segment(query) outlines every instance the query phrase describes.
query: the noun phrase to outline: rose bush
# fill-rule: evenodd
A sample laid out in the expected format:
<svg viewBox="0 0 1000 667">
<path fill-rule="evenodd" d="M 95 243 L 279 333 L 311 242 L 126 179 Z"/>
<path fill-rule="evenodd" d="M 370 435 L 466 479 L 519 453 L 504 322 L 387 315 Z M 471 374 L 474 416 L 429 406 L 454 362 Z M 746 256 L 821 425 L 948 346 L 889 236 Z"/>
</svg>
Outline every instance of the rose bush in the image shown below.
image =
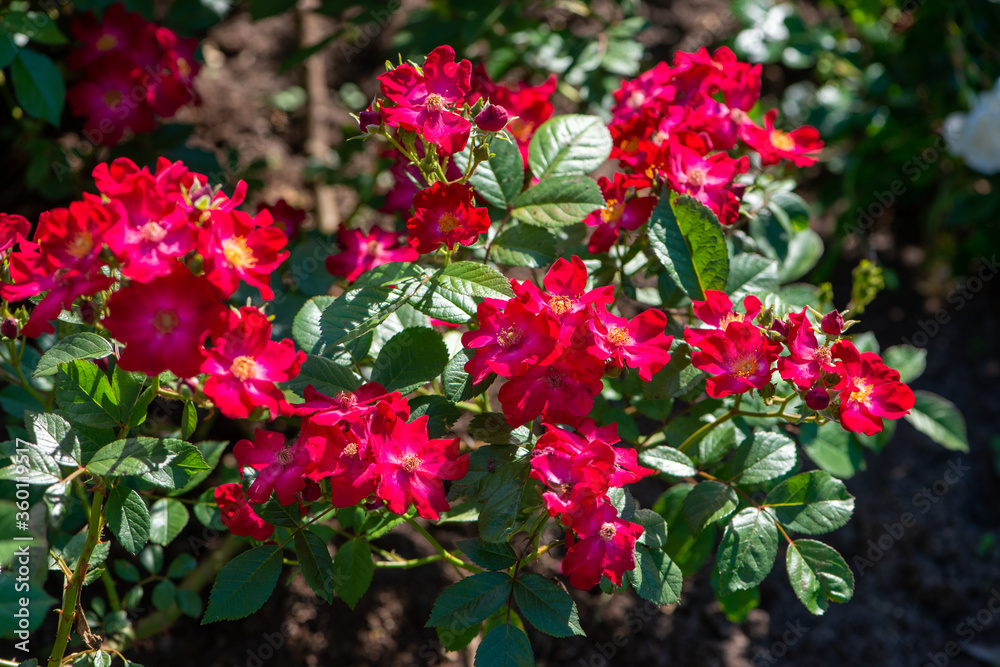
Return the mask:
<svg viewBox="0 0 1000 667">
<path fill-rule="evenodd" d="M 595 115 L 553 115 L 537 87 L 500 85 L 443 45 L 418 62 L 401 62 L 379 77 L 382 94 L 359 117 L 360 140 L 388 142 L 397 162 L 394 200 L 408 218 L 404 230 L 343 228 L 325 266 L 341 280 L 333 293 L 304 297 L 295 281 L 295 254 L 313 247 L 290 213 L 243 212 L 244 183 L 230 195 L 181 163 L 162 158 L 152 170 L 121 158 L 93 170 L 96 193 L 42 215 L 33 234 L 18 216 L 3 217 L 3 392 L 25 407 L 24 429 L 12 428 L 0 477 L 27 490 L 14 513 L 45 516 L 37 581 L 51 568 L 67 580 L 61 602 L 35 588 L 31 632 L 53 605 L 62 608 L 48 666 L 85 661 L 106 665 L 139 634 L 129 612 L 148 591 L 161 625 L 182 612 L 208 623 L 245 617 L 265 605 L 288 564 L 327 602 L 354 606 L 384 568 L 410 568 L 445 562 L 463 576 L 439 595 L 428 622 L 451 651 L 482 635 L 475 664 L 534 664 L 525 626 L 558 637 L 584 633 L 573 596 L 557 580 L 537 572 L 539 558 L 553 558 L 572 588 L 634 593 L 659 605 L 680 602 L 683 580 L 711 558 L 715 591 L 727 614 L 751 607 L 783 544 L 789 582 L 801 602 L 816 615 L 852 596 L 854 575 L 838 552 L 814 538 L 845 525 L 855 505 L 840 479 L 859 465 L 861 447 L 880 448 L 894 421 L 903 417 L 947 446 L 955 443 L 934 395 L 909 390 L 924 361 L 913 348 L 889 348 L 883 358 L 851 317 L 871 296 L 858 289 L 846 311 L 833 310 L 829 293 L 799 282 L 823 253 L 791 168 L 815 163 L 823 144 L 814 128 L 780 129 L 776 111 L 757 115 L 761 68 L 741 62 L 726 48 L 685 53 L 621 84 L 607 123 Z M 180 556 L 162 572 L 163 550 L 190 521 L 187 503 L 205 528 L 231 531 L 206 608 L 186 578 L 197 564 Z M 378 542 L 403 523 L 428 543 L 435 555 L 407 560 Z M 230 443 L 203 438 L 219 415 L 237 421 L 249 435 L 232 448 L 236 469 L 219 464 Z M 652 508 L 639 508 L 627 485 L 656 476 L 668 487 Z M 101 580 L 111 608 L 90 619 L 80 606 L 82 587 Z M 468 538 L 449 549 L 432 532 L 436 521 L 467 524 Z M 128 558 L 109 558 L 112 543 L 140 559 L 146 580 Z"/>
</svg>

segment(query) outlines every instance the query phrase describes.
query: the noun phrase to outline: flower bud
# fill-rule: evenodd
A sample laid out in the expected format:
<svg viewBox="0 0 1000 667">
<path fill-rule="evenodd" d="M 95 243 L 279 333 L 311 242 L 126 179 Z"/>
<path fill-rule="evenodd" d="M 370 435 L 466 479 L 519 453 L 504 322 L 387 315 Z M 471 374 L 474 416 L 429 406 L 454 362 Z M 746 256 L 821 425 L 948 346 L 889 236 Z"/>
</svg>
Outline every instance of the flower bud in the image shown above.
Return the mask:
<svg viewBox="0 0 1000 667">
<path fill-rule="evenodd" d="M 493 104 L 487 104 L 475 117 L 475 122 L 478 128 L 486 132 L 498 132 L 502 130 L 508 122 L 510 117 L 507 111 L 504 107 Z"/>
<path fill-rule="evenodd" d="M 320 486 L 314 481 L 307 478 L 305 481 L 305 485 L 302 491 L 302 499 L 306 502 L 313 502 L 317 500 L 321 497 L 322 493 Z"/>
<path fill-rule="evenodd" d="M 374 104 L 370 108 L 360 112 L 359 117 L 359 126 L 363 133 L 370 133 L 370 127 L 374 126 L 376 128 L 380 127 L 382 122 L 380 111 L 374 108 Z"/>
<path fill-rule="evenodd" d="M 0 324 L 0 333 L 4 338 L 15 339 L 19 334 L 20 329 L 18 320 L 12 317 L 7 317 Z"/>
<path fill-rule="evenodd" d="M 81 320 L 87 324 L 93 324 L 96 318 L 96 312 L 93 301 L 86 300 L 81 303 L 79 308 Z"/>
<path fill-rule="evenodd" d="M 382 499 L 377 497 L 373 499 L 366 500 L 364 504 L 364 509 L 369 512 L 377 510 L 385 506 L 385 501 Z"/>
<path fill-rule="evenodd" d="M 821 321 L 821 328 L 824 333 L 830 336 L 839 336 L 842 332 L 844 328 L 844 321 L 840 313 L 836 310 L 824 315 Z"/>
<path fill-rule="evenodd" d="M 616 378 L 620 376 L 623 370 L 623 368 L 613 359 L 606 362 L 603 377 L 606 378 Z"/>
<path fill-rule="evenodd" d="M 819 385 L 809 390 L 805 395 L 804 399 L 807 407 L 815 411 L 820 411 L 828 407 L 830 401 L 830 397 L 827 391 Z"/>
</svg>

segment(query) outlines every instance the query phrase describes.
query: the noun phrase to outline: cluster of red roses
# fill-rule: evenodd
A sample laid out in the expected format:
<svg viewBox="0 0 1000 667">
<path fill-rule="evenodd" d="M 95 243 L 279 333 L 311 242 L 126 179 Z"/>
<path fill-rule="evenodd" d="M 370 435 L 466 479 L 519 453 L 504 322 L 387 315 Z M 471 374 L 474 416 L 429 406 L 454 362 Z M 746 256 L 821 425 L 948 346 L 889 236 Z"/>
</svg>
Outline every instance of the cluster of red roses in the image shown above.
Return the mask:
<svg viewBox="0 0 1000 667">
<path fill-rule="evenodd" d="M 240 466 L 257 471 L 245 495 L 240 484 L 227 484 L 216 488 L 215 495 L 224 522 L 234 534 L 266 539 L 274 529 L 256 514 L 247 502 L 266 503 L 274 492 L 282 505 L 315 500 L 320 496 L 319 480 L 329 480 L 334 507 L 350 507 L 374 496 L 370 509 L 385 505 L 393 513 L 404 514 L 412 503 L 419 515 L 429 519 L 439 519 L 439 512 L 449 509 L 442 480 L 460 480 L 468 470 L 468 455 L 459 453 L 459 439 L 429 439 L 427 428 L 427 414 L 408 422 L 411 415 L 408 403 L 397 391 L 389 393 L 377 383 L 367 383 L 353 392 L 342 392 L 332 398 L 306 388 L 305 403 L 293 406 L 294 413 L 304 417 L 299 435 L 291 447 L 286 447 L 284 435 L 257 429 L 253 442 L 244 439 L 236 444 L 234 453 Z"/>
<path fill-rule="evenodd" d="M 744 313 L 735 313 L 728 297 L 722 292 L 707 290 L 706 300 L 693 302 L 695 315 L 709 328 L 685 328 L 685 341 L 697 350 L 691 356 L 693 366 L 709 373 L 706 390 L 711 397 L 718 398 L 763 389 L 770 381 L 776 363 L 780 377 L 795 385 L 809 409 L 821 411 L 829 408 L 845 430 L 870 435 L 881 432 L 884 418 L 899 419 L 914 406 L 915 398 L 911 389 L 901 382 L 899 372 L 888 367 L 876 353 L 858 351 L 850 341 L 840 338 L 845 323 L 837 310 L 827 314 L 821 319 L 820 330 L 826 337 L 826 345 L 819 345 L 816 331 L 805 310 L 789 313 L 786 320 L 775 320 L 766 328 L 753 323 L 763 309 L 761 303 L 754 295 L 743 298 Z M 784 347 L 789 355 L 779 357 Z"/>
<path fill-rule="evenodd" d="M 474 123 L 480 131 L 488 133 L 506 129 L 517 144 L 526 166 L 528 146 L 536 129 L 553 115 L 553 106 L 550 99 L 556 88 L 554 75 L 537 87 L 522 83 L 512 86 L 494 82 L 481 64 L 473 68 L 469 60 L 455 61 L 454 49 L 442 45 L 431 52 L 421 69 L 407 63 L 394 68 L 379 77 L 384 99 L 378 100 L 359 117 L 362 130 L 383 126 L 414 132 L 425 144 L 414 144 L 415 154 L 422 160 L 428 150 L 444 155 L 451 155 L 466 148 Z M 397 235 L 375 226 L 367 235 L 357 228 L 337 230 L 341 252 L 327 259 L 328 272 L 352 281 L 369 268 L 393 261 L 411 261 L 442 246 L 453 248 L 456 244 L 471 245 L 490 227 L 486 208 L 474 208 L 471 204 L 472 191 L 467 185 L 438 183 L 426 188 L 419 168 L 396 149 L 388 153 L 395 161 L 390 170 L 395 183 L 387 195 L 383 213 L 412 212 L 407 224 L 409 235 L 408 247 L 400 245 Z M 452 182 L 462 174 L 450 160 L 445 167 L 445 176 Z M 486 104 L 470 123 L 470 108 L 481 100 Z"/>
<path fill-rule="evenodd" d="M 614 300 L 614 286 L 600 287 L 587 291 L 587 271 L 582 259 L 573 255 L 572 261 L 558 259 L 543 278 L 544 291 L 527 281 L 510 280 L 516 297 L 508 300 L 485 299 L 477 309 L 479 328 L 463 335 L 462 344 L 477 351 L 464 367 L 475 383 L 481 382 L 493 373 L 508 379 L 498 393 L 505 417 L 511 426 L 520 426 L 540 416 L 547 422 L 577 426 L 593 407 L 594 399 L 603 389 L 602 379 L 606 372 L 617 373 L 626 366 L 637 370 L 640 378 L 647 381 L 669 361 L 672 337 L 665 335 L 666 317 L 660 310 L 648 309 L 629 321 L 607 311 Z"/>
<path fill-rule="evenodd" d="M 584 419 L 575 432 L 545 424 L 546 433 L 539 438 L 532 452 L 530 476 L 547 486 L 542 495 L 550 516 L 559 516 L 567 528 L 566 543 L 568 549 L 562 564 L 562 570 L 573 586 L 587 590 L 598 584 L 604 575 L 620 586 L 623 573 L 635 568 L 635 544 L 643 532 L 643 527 L 620 518 L 607 496 L 608 489 L 633 483 L 656 472 L 638 465 L 636 450 L 611 446 L 620 441 L 615 423 L 598 429 L 592 419 Z"/>
<path fill-rule="evenodd" d="M 777 110 L 769 110 L 764 117 L 764 128 L 755 124 L 747 115 L 759 98 L 761 66 L 740 62 L 726 46 L 711 55 L 705 47 L 694 53 L 677 52 L 672 67 L 663 61 L 633 80 L 627 81 L 614 93 L 615 103 L 609 128 L 613 138 L 612 155 L 628 173 L 599 181 L 608 205 L 588 218 L 587 225 L 598 227 L 590 243 L 590 252 L 605 252 L 610 248 L 620 229 L 635 230 L 648 219 L 656 197 L 626 197 L 629 187 L 636 193 L 665 181 L 673 191 L 694 197 L 711 209 L 725 226 L 736 222 L 745 185 L 735 180 L 750 169 L 748 156 L 733 158 L 727 152 L 736 147 L 738 139 L 759 155 L 761 167 L 789 160 L 799 167 L 814 164 L 823 144 L 815 128 L 807 126 L 788 132 L 775 128 Z"/>
<path fill-rule="evenodd" d="M 236 314 L 226 304 L 242 280 L 258 289 L 265 301 L 273 298 L 269 275 L 288 257 L 285 233 L 274 224 L 267 210 L 253 216 L 234 209 L 244 200 L 245 184 L 241 183 L 232 198 L 208 185 L 204 176 L 189 171 L 180 163 L 161 159 L 154 173 L 124 158 L 98 166 L 93 173 L 99 195 L 84 194 L 84 200 L 42 214 L 32 241 L 20 240 L 9 258 L 10 283 L 0 285 L 0 297 L 13 303 L 44 293 L 21 331 L 30 338 L 54 330 L 51 321 L 81 297 L 90 297 L 116 289 L 104 303 L 107 313 L 100 322 L 125 346 L 118 362 L 123 369 L 155 376 L 167 370 L 184 379 L 207 373 L 211 374 L 203 389 L 226 416 L 247 418 L 257 405 L 268 408 L 273 416 L 289 410 L 275 383 L 295 378 L 305 355 L 295 351 L 292 341 L 271 342 L 271 324 L 258 308 L 244 307 Z M 92 322 L 96 315 L 95 301 L 84 301 L 80 316 Z M 215 345 L 206 349 L 206 336 Z"/>
<path fill-rule="evenodd" d="M 113 4 L 100 20 L 90 13 L 75 19 L 72 25 L 73 34 L 84 44 L 70 54 L 68 62 L 71 69 L 82 70 L 83 78 L 67 91 L 67 99 L 74 115 L 86 117 L 85 136 L 94 143 L 113 145 L 121 140 L 127 129 L 137 134 L 154 130 L 154 114 L 171 118 L 177 110 L 195 99 L 193 80 L 198 68 L 194 56 L 197 45 L 197 39 L 182 39 L 169 29 L 150 23 L 137 13 L 127 12 L 122 4 Z"/>
</svg>

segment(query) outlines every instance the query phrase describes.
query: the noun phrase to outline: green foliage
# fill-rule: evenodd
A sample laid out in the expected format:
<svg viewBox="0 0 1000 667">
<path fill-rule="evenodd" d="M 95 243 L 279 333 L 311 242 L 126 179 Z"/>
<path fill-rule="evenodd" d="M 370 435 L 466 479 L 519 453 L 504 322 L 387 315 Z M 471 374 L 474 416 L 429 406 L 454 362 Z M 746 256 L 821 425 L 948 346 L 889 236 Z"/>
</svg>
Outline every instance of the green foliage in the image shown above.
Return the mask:
<svg viewBox="0 0 1000 667">
<path fill-rule="evenodd" d="M 950 401 L 936 394 L 926 391 L 915 391 L 916 404 L 904 418 L 913 426 L 939 444 L 949 449 L 965 452 L 969 452 L 969 446 L 965 422 L 958 408 Z"/>
<path fill-rule="evenodd" d="M 728 252 L 719 221 L 706 206 L 686 195 L 674 196 L 664 189 L 650 219 L 648 231 L 651 248 L 676 284 L 680 285 L 692 300 L 705 300 L 705 289 L 726 290 L 730 268 Z"/>
<path fill-rule="evenodd" d="M 277 545 L 263 545 L 244 552 L 225 565 L 219 572 L 212 589 L 208 607 L 202 620 L 202 624 L 223 620 L 233 620 L 245 617 L 260 608 L 270 596 L 281 573 L 282 561 L 282 551 Z"/>
<path fill-rule="evenodd" d="M 513 588 L 514 599 L 523 617 L 541 632 L 558 637 L 565 637 L 585 634 L 580 626 L 578 613 L 575 603 L 563 587 L 537 574 L 529 573 L 519 577 Z"/>
<path fill-rule="evenodd" d="M 463 579 L 445 589 L 436 599 L 427 626 L 457 630 L 485 620 L 505 603 L 512 593 L 513 581 L 509 574 L 498 572 L 479 572 Z"/>
</svg>

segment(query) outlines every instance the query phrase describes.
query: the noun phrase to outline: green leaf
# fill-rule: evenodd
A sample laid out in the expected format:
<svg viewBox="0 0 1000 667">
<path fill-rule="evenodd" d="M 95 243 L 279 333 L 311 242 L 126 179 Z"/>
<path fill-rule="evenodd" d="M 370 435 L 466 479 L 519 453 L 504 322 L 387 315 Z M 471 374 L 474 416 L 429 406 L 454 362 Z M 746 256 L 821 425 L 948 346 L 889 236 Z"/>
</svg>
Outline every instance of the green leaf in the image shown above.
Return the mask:
<svg viewBox="0 0 1000 667">
<path fill-rule="evenodd" d="M 183 441 L 145 437 L 137 437 L 114 441 L 98 450 L 86 465 L 88 471 L 96 475 L 142 475 L 146 473 L 163 470 L 177 457 L 177 452 L 170 445 L 187 445 Z"/>
<path fill-rule="evenodd" d="M 182 415 L 182 438 L 186 440 L 192 436 L 197 426 L 197 408 L 192 401 L 185 401 Z"/>
<path fill-rule="evenodd" d="M 474 667 L 534 667 L 535 663 L 533 653 L 528 639 L 525 632 L 512 624 L 503 624 L 495 627 L 486 633 L 476 652 L 474 663 Z"/>
<path fill-rule="evenodd" d="M 178 606 L 182 613 L 192 618 L 198 618 L 202 612 L 202 602 L 200 597 L 195 591 L 181 588 L 176 590 L 176 601 Z"/>
<path fill-rule="evenodd" d="M 75 360 L 59 369 L 56 386 L 56 399 L 62 413 L 70 423 L 97 428 L 117 428 L 121 422 L 121 416 L 119 404 L 106 375 L 95 365 L 87 361 Z"/>
<path fill-rule="evenodd" d="M 337 348 L 371 332 L 390 315 L 408 302 L 420 283 L 414 283 L 410 285 L 400 285 L 394 288 L 370 287 L 348 291 L 329 304 L 323 311 L 319 321 L 321 334 L 320 341 L 322 348 L 307 351 L 328 356 Z"/>
<path fill-rule="evenodd" d="M 464 412 L 448 399 L 438 395 L 429 395 L 425 396 L 417 396 L 409 401 L 411 411 L 410 422 L 424 415 L 428 416 L 427 426 L 429 438 L 442 438 L 446 436 L 454 423 L 463 416 Z"/>
<path fill-rule="evenodd" d="M 731 473 L 736 482 L 744 484 L 756 484 L 776 478 L 789 471 L 794 467 L 797 459 L 795 443 L 787 436 L 777 433 L 762 431 L 756 431 L 751 439 L 746 440 L 737 447 L 731 463 Z"/>
<path fill-rule="evenodd" d="M 514 598 L 523 617 L 540 631 L 555 637 L 565 637 L 585 634 L 581 628 L 577 609 L 575 603 L 566 590 L 550 580 L 535 573 L 521 575 L 514 585 Z"/>
<path fill-rule="evenodd" d="M 725 290 L 734 303 L 751 294 L 767 294 L 775 291 L 779 288 L 778 267 L 776 262 L 763 256 L 751 253 L 740 253 L 730 260 L 730 269 Z"/>
<path fill-rule="evenodd" d="M 632 521 L 642 526 L 644 530 L 639 540 L 640 543 L 652 548 L 661 548 L 667 543 L 668 533 L 668 527 L 666 522 L 662 516 L 652 510 L 644 509 L 637 509 L 633 516 Z"/>
<path fill-rule="evenodd" d="M 590 213 L 604 206 L 604 198 L 596 182 L 585 176 L 557 176 L 544 179 L 521 194 L 514 203 L 513 217 L 523 222 L 542 227 L 562 227 L 581 222 Z"/>
<path fill-rule="evenodd" d="M 266 502 L 261 504 L 255 503 L 251 503 L 251 507 L 256 514 L 269 524 L 291 528 L 297 528 L 301 522 L 301 514 L 297 504 L 282 505 L 273 496 Z"/>
<path fill-rule="evenodd" d="M 650 246 L 675 282 L 680 285 L 692 300 L 704 300 L 706 289 L 726 290 L 729 271 L 729 258 L 721 226 L 713 213 L 697 200 L 687 195 L 676 196 L 665 189 L 652 213 L 648 227 Z"/>
<path fill-rule="evenodd" d="M 683 513 L 685 521 L 695 535 L 701 533 L 706 526 L 729 516 L 736 508 L 738 504 L 738 498 L 736 492 L 730 486 L 714 481 L 703 481 L 694 486 L 684 499 L 683 504 Z"/>
<path fill-rule="evenodd" d="M 509 425 L 502 413 L 484 412 L 475 416 L 469 424 L 469 435 L 477 440 L 496 445 L 503 445 L 510 444 L 519 445 L 527 443 L 530 437 L 530 430 L 525 426 L 514 428 Z"/>
<path fill-rule="evenodd" d="M 854 508 L 854 500 L 841 481 L 822 471 L 812 471 L 791 477 L 774 488 L 767 496 L 763 505 L 769 508 L 780 523 L 787 529 L 808 534 L 823 534 L 839 528 L 849 520 Z"/>
<path fill-rule="evenodd" d="M 336 573 L 326 542 L 317 534 L 309 530 L 302 530 L 295 533 L 294 541 L 297 559 L 306 583 L 322 598 L 331 604 L 334 597 L 334 584 Z"/>
<path fill-rule="evenodd" d="M 926 391 L 915 391 L 915 405 L 905 417 L 913 427 L 947 449 L 969 452 L 969 446 L 965 421 L 960 411 L 952 402 L 934 393 Z"/>
<path fill-rule="evenodd" d="M 514 296 L 508 279 L 496 270 L 492 268 L 476 262 L 466 261 L 454 262 L 442 269 L 433 277 L 431 282 L 460 295 L 479 298 L 507 299 Z"/>
<path fill-rule="evenodd" d="M 475 564 L 484 569 L 491 570 L 505 570 L 514 565 L 517 560 L 516 554 L 510 544 L 505 542 L 497 543 L 483 542 L 480 538 L 457 541 L 458 548 Z"/>
<path fill-rule="evenodd" d="M 154 378 L 152 385 L 143 392 L 143 387 L 147 378 L 144 373 L 123 371 L 120 366 L 116 365 L 112 375 L 112 389 L 118 400 L 121 416 L 121 424 L 134 428 L 145 421 L 149 405 L 158 393 L 158 378 Z"/>
<path fill-rule="evenodd" d="M 529 481 L 526 460 L 516 460 L 499 466 L 490 480 L 490 487 L 494 489 L 484 500 L 478 520 L 479 535 L 483 541 L 497 543 L 506 541 L 511 537 L 517 524 L 518 513 L 521 506 L 522 496 Z"/>
<path fill-rule="evenodd" d="M 462 651 L 478 636 L 482 629 L 482 623 L 478 623 L 467 628 L 459 630 L 454 630 L 439 628 L 435 628 L 438 639 L 446 651 L 453 652 Z"/>
<path fill-rule="evenodd" d="M 367 287 L 379 287 L 390 288 L 395 285 L 410 284 L 421 279 L 426 275 L 424 269 L 414 262 L 390 262 L 372 268 L 360 275 L 351 286 L 351 290 Z"/>
<path fill-rule="evenodd" d="M 282 549 L 276 545 L 264 545 L 242 553 L 225 565 L 217 576 L 210 595 L 208 608 L 201 623 L 205 624 L 226 619 L 233 620 L 242 618 L 258 610 L 269 598 L 281 574 L 282 562 Z"/>
<path fill-rule="evenodd" d="M 661 548 L 652 548 L 639 544 L 635 550 L 636 564 L 634 569 L 624 574 L 639 596 L 656 604 L 671 604 L 679 602 L 683 584 L 683 576 L 680 569 Z"/>
<path fill-rule="evenodd" d="M 684 477 L 695 475 L 698 469 L 687 455 L 673 447 L 662 445 L 644 451 L 639 454 L 639 461 L 644 465 L 673 476 Z"/>
<path fill-rule="evenodd" d="M 333 562 L 334 575 L 333 580 L 333 586 L 339 596 L 353 609 L 361 597 L 369 589 L 374 571 L 374 566 L 369 545 L 360 538 L 354 538 L 342 545 L 337 552 Z"/>
<path fill-rule="evenodd" d="M 496 378 L 496 374 L 492 373 L 480 383 L 476 384 L 472 383 L 471 376 L 464 370 L 466 363 L 475 355 L 475 350 L 462 347 L 449 361 L 442 373 L 442 385 L 445 397 L 452 402 L 466 401 L 485 392 Z"/>
<path fill-rule="evenodd" d="M 778 272 L 778 277 L 782 283 L 792 282 L 805 276 L 818 262 L 823 255 L 824 245 L 821 237 L 811 229 L 804 229 L 791 236 L 787 250 L 787 254 Z"/>
<path fill-rule="evenodd" d="M 491 256 L 497 263 L 509 266 L 522 266 L 536 268 L 546 267 L 554 262 L 557 252 L 557 245 L 555 237 L 546 229 L 532 225 L 516 224 L 508 227 L 494 239 Z"/>
<path fill-rule="evenodd" d="M 150 515 L 145 503 L 136 491 L 122 485 L 118 485 L 109 493 L 105 510 L 108 526 L 128 553 L 135 555 L 144 547 L 150 536 Z"/>
<path fill-rule="evenodd" d="M 168 568 L 166 576 L 171 579 L 179 580 L 183 578 L 197 567 L 198 563 L 192 554 L 182 553 L 172 562 Z"/>
<path fill-rule="evenodd" d="M 926 367 L 927 350 L 909 345 L 903 344 L 887 348 L 882 355 L 886 365 L 900 372 L 900 381 L 906 383 L 911 382 L 923 374 Z"/>
<path fill-rule="evenodd" d="M 754 507 L 749 507 L 741 511 L 734 517 L 725 530 L 719 549 L 716 562 L 719 573 L 720 590 L 725 593 L 751 588 L 760 584 L 773 567 L 777 555 L 778 531 L 773 518 L 767 510 L 760 510 Z"/>
<path fill-rule="evenodd" d="M 529 166 L 533 175 L 540 180 L 556 176 L 588 174 L 602 165 L 609 157 L 612 147 L 612 137 L 603 120 L 596 116 L 569 114 L 550 119 L 536 129 L 529 146 Z"/>
<path fill-rule="evenodd" d="M 326 346 L 321 342 L 322 332 L 320 323 L 323 311 L 336 299 L 331 296 L 317 296 L 309 299 L 301 308 L 294 317 L 292 328 L 292 336 L 298 347 L 309 353 L 320 354 Z"/>
<path fill-rule="evenodd" d="M 732 623 L 744 623 L 747 619 L 749 612 L 759 606 L 760 600 L 760 589 L 756 587 L 745 590 L 740 590 L 727 593 L 720 590 L 719 581 L 719 572 L 713 568 L 711 578 L 711 585 L 717 601 L 727 619 Z"/>
<path fill-rule="evenodd" d="M 829 423 L 819 427 L 811 423 L 801 425 L 799 437 L 806 454 L 823 470 L 841 479 L 851 478 L 858 470 L 864 469 L 864 457 L 862 447 L 838 423 Z"/>
<path fill-rule="evenodd" d="M 65 84 L 61 73 L 50 58 L 26 48 L 20 48 L 11 66 L 12 77 L 17 101 L 27 115 L 47 121 L 58 128 L 65 98 Z"/>
<path fill-rule="evenodd" d="M 61 32 L 55 23 L 46 13 L 35 11 L 11 11 L 4 14 L 0 28 L 0 32 L 5 32 L 11 34 L 21 34 L 38 43 L 54 45 L 67 43 L 67 39 Z M 4 41 L 14 42 L 4 35 Z"/>
<path fill-rule="evenodd" d="M 150 541 L 162 545 L 167 545 L 181 532 L 188 521 L 189 517 L 188 511 L 184 504 L 174 498 L 161 498 L 152 505 L 149 516 L 150 523 L 149 534 Z"/>
<path fill-rule="evenodd" d="M 361 382 L 357 375 L 350 369 L 335 362 L 328 358 L 316 355 L 307 355 L 306 359 L 301 366 L 298 376 L 287 382 L 287 387 L 300 396 L 304 396 L 304 388 L 311 385 L 316 391 L 333 398 L 341 391 L 351 392 L 359 387 Z"/>
<path fill-rule="evenodd" d="M 159 610 L 163 610 L 171 606 L 175 602 L 176 589 L 174 583 L 168 580 L 161 580 L 154 588 L 151 596 L 151 600 L 155 609 Z"/>
<path fill-rule="evenodd" d="M 371 380 L 382 385 L 389 391 L 398 391 L 404 395 L 438 376 L 443 370 L 449 359 L 447 349 L 440 334 L 429 328 L 414 327 L 406 329 L 392 337 L 383 347 L 372 368 Z"/>
<path fill-rule="evenodd" d="M 42 455 L 49 457 L 59 465 L 76 466 L 82 462 L 82 456 L 81 445 L 70 424 L 58 414 L 52 413 L 38 413 L 29 411 L 25 413 L 25 426 L 27 431 L 29 448 L 34 448 Z"/>
<path fill-rule="evenodd" d="M 478 194 L 491 205 L 504 210 L 508 209 L 521 190 L 524 182 L 524 166 L 520 151 L 516 144 L 496 137 L 490 143 L 489 148 L 491 155 L 488 160 L 479 164 L 468 181 L 473 186 Z M 453 155 L 454 162 L 465 173 L 469 162 L 471 146 L 467 146 L 464 150 Z"/>
<path fill-rule="evenodd" d="M 849 566 L 835 549 L 821 542 L 808 539 L 799 539 L 789 545 L 786 555 L 786 563 L 789 579 L 795 594 L 812 614 L 821 615 L 828 609 L 829 602 L 842 603 L 849 601 L 853 594 L 854 586 L 854 576 Z"/>
<path fill-rule="evenodd" d="M 434 604 L 427 626 L 454 629 L 461 629 L 486 619 L 506 602 L 512 590 L 513 580 L 508 574 L 499 572 L 481 572 L 465 578 L 445 589 L 438 597 Z"/>
<path fill-rule="evenodd" d="M 55 374 L 58 370 L 59 365 L 69 363 L 75 360 L 99 359 L 107 357 L 113 353 L 113 347 L 107 339 L 95 333 L 85 332 L 72 334 L 59 341 L 43 354 L 32 377 L 38 377 Z"/>
</svg>

